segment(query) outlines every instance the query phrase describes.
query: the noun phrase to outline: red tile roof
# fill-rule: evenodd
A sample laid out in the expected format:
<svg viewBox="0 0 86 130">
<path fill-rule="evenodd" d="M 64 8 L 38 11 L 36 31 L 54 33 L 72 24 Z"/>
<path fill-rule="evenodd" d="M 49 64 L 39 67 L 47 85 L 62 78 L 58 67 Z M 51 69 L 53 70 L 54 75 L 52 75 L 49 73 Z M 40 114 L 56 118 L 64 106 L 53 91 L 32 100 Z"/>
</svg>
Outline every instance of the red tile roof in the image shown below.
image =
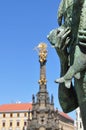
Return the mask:
<svg viewBox="0 0 86 130">
<path fill-rule="evenodd" d="M 67 119 L 74 121 L 73 120 L 70 116 L 67 116 L 69 115 L 63 112 L 59 111 L 59 114 Z"/>
<path fill-rule="evenodd" d="M 10 112 L 23 111 L 27 111 L 32 110 L 32 103 L 15 103 L 13 104 L 6 104 L 0 105 L 0 112 Z M 59 110 L 59 114 L 65 118 L 73 121 L 73 119 L 66 114 L 67 113 L 61 112 Z"/>
<path fill-rule="evenodd" d="M 16 103 L 14 104 L 6 104 L 0 105 L 0 112 L 9 112 L 14 111 L 12 112 L 19 111 L 27 111 L 32 110 L 32 103 Z"/>
</svg>

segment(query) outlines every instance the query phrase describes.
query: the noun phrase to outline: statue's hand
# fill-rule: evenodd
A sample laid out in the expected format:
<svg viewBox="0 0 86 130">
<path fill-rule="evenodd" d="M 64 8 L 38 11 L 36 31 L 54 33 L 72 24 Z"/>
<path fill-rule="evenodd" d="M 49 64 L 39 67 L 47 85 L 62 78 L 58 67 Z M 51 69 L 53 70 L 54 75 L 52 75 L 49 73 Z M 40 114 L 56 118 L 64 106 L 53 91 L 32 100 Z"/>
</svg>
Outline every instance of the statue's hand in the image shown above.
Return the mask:
<svg viewBox="0 0 86 130">
<path fill-rule="evenodd" d="M 70 40 L 70 39 L 68 35 L 69 35 L 71 31 L 69 27 L 65 28 L 60 29 L 59 27 L 59 32 L 57 36 L 57 42 L 55 47 L 57 47 L 61 49 L 61 50 L 65 50 L 65 49 L 67 46 Z"/>
<path fill-rule="evenodd" d="M 68 45 L 70 40 L 69 35 L 71 31 L 72 30 L 68 27 L 66 28 L 63 26 L 65 25 L 61 26 L 57 29 L 52 30 L 47 37 L 50 42 L 53 47 L 54 45 L 54 49 L 55 48 L 58 55 L 60 59 L 61 64 L 63 67 L 63 69 L 65 64 L 65 67 L 68 63 L 68 59 L 67 46 Z"/>
<path fill-rule="evenodd" d="M 51 31 L 47 37 L 51 44 L 56 48 L 58 48 L 62 50 L 66 50 L 65 49 L 67 46 L 70 40 L 69 35 L 71 31 L 69 27 L 65 28 L 64 26 L 60 26 L 60 27 Z"/>
</svg>

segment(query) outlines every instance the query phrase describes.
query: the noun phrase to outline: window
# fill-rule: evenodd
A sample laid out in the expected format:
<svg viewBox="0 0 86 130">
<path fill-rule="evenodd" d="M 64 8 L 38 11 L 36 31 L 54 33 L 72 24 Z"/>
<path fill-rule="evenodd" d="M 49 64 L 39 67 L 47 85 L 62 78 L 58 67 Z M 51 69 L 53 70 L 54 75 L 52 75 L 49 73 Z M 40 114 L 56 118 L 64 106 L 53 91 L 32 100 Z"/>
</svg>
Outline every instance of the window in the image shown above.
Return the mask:
<svg viewBox="0 0 86 130">
<path fill-rule="evenodd" d="M 18 120 L 17 125 L 18 128 L 20 124 Z"/>
<path fill-rule="evenodd" d="M 5 122 L 4 123 L 3 121 L 2 126 L 5 127 Z"/>
<path fill-rule="evenodd" d="M 24 123 L 24 126 L 28 125 L 27 124 L 26 120 Z"/>
<path fill-rule="evenodd" d="M 24 117 L 28 116 L 27 115 L 27 113 L 24 113 Z"/>
<path fill-rule="evenodd" d="M 10 117 L 13 117 L 13 113 L 10 113 Z"/>
<path fill-rule="evenodd" d="M 6 116 L 4 112 L 3 117 L 4 119 Z"/>
<path fill-rule="evenodd" d="M 82 123 L 80 121 L 80 128 L 82 128 Z"/>
<path fill-rule="evenodd" d="M 17 113 L 17 117 L 21 116 L 19 115 L 21 114 Z"/>
<path fill-rule="evenodd" d="M 12 127 L 12 122 L 10 122 L 10 127 Z"/>
</svg>

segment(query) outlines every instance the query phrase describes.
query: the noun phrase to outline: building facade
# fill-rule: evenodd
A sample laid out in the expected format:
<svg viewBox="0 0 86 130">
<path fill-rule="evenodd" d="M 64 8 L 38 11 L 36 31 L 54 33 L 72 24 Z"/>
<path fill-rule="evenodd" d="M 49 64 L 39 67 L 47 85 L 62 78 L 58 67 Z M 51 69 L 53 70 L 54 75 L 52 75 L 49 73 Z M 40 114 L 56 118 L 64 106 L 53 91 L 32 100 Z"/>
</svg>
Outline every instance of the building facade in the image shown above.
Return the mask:
<svg viewBox="0 0 86 130">
<path fill-rule="evenodd" d="M 0 105 L 0 130 L 27 130 L 28 116 L 28 112 L 32 110 L 32 104 L 30 103 L 17 103 L 13 104 L 8 104 Z M 31 116 L 30 114 L 30 118 L 31 120 Z"/>
<path fill-rule="evenodd" d="M 32 105 L 31 103 L 17 103 L 13 104 L 6 104 L 0 105 L 0 130 L 27 130 L 28 125 L 31 125 L 27 123 L 29 123 L 33 120 L 35 121 L 33 122 L 37 121 L 35 116 L 32 120 L 32 114 L 34 115 L 33 112 Z M 66 114 L 60 111 L 53 109 L 51 110 L 53 111 L 49 111 L 49 109 L 47 113 L 47 108 L 45 112 L 44 110 L 44 114 L 42 110 L 41 113 L 42 114 L 38 114 L 39 119 L 40 123 L 39 121 L 40 128 L 43 128 L 44 124 L 46 125 L 44 126 L 48 125 L 48 127 L 51 126 L 58 128 L 58 130 L 74 130 L 74 126 L 73 123 L 74 121 Z M 42 126 L 41 124 L 42 122 Z"/>
<path fill-rule="evenodd" d="M 62 125 L 63 130 L 75 130 L 74 121 L 72 118 L 65 113 L 60 111 L 58 111 L 58 113 L 59 123 L 58 123 L 61 128 Z M 59 128 L 59 130 L 60 130 L 60 129 Z"/>
<path fill-rule="evenodd" d="M 84 130 L 82 120 L 80 110 L 79 106 L 76 110 L 76 115 L 75 126 L 75 130 Z"/>
</svg>

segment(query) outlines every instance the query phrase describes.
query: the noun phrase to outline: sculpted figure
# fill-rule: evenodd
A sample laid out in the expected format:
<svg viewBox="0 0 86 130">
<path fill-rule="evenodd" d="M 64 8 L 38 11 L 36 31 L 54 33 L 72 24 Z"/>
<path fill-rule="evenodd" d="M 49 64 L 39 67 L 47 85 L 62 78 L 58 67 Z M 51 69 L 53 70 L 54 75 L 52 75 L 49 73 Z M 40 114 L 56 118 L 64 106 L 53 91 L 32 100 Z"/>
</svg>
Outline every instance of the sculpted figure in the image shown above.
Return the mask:
<svg viewBox="0 0 86 130">
<path fill-rule="evenodd" d="M 60 83 L 65 82 L 65 86 L 69 88 L 70 88 L 71 84 L 71 81 L 74 76 L 78 79 L 80 79 L 80 75 L 79 71 L 80 72 L 86 69 L 86 54 L 82 52 L 84 49 L 84 45 L 86 48 L 86 42 L 85 44 L 82 40 L 86 41 L 84 40 L 86 40 L 86 36 L 85 36 L 86 34 L 85 27 L 81 27 L 83 26 L 83 23 L 84 25 L 86 21 L 83 21 L 83 15 L 85 15 L 85 12 L 84 12 L 86 9 L 85 10 L 86 4 L 86 2 L 82 3 L 84 4 L 81 3 L 83 8 L 81 9 L 82 13 L 81 13 L 79 26 L 78 33 L 77 42 L 75 48 L 74 59 L 73 63 L 70 67 L 65 75 L 61 78 L 56 80 L 57 83 Z M 63 16 L 62 13 L 61 8 L 64 9 L 62 5 L 68 5 L 64 3 L 64 2 L 63 0 L 60 6 L 60 9 L 58 14 L 61 14 L 59 15 L 58 16 L 58 24 L 59 22 L 61 26 L 62 16 Z M 83 48 L 83 50 L 80 49 Z M 69 26 L 68 23 L 67 25 Z M 67 9 L 66 7 L 65 9 Z M 79 67 L 78 65 L 79 63 Z M 70 21 L 70 18 L 69 19 Z"/>
<path fill-rule="evenodd" d="M 48 36 L 48 39 L 52 45 L 53 46 L 54 46 L 58 55 L 60 59 L 61 67 L 61 72 L 60 77 L 62 78 L 58 78 L 55 82 L 59 83 L 59 87 L 58 94 L 60 103 L 64 112 L 66 112 L 66 113 L 76 109 L 79 105 L 81 112 L 82 119 L 83 121 L 84 129 L 86 129 L 86 109 L 85 111 L 86 105 L 86 15 L 86 0 L 61 0 L 61 1 L 58 12 L 58 22 L 59 26 L 58 28 L 51 31 Z M 73 82 L 72 84 L 72 80 L 73 78 Z"/>
</svg>

